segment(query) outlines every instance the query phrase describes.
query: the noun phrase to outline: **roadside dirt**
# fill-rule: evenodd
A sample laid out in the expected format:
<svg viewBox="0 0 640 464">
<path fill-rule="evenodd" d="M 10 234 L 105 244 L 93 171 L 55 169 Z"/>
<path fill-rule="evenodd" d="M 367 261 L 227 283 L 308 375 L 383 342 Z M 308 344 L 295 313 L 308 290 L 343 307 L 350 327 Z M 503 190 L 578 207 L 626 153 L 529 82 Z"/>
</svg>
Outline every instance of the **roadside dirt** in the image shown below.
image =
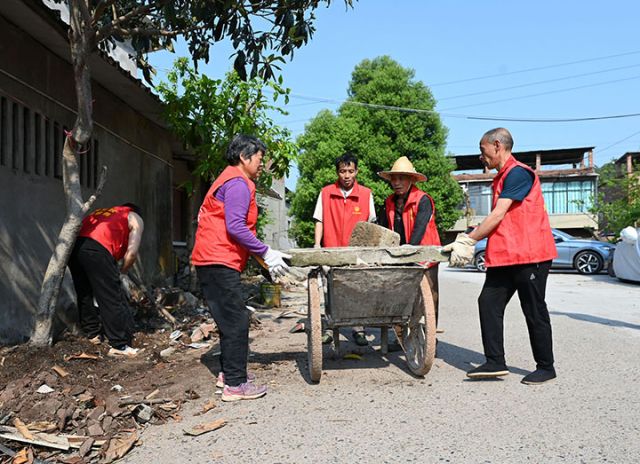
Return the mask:
<svg viewBox="0 0 640 464">
<path fill-rule="evenodd" d="M 217 331 L 210 332 L 203 340 L 191 339 L 195 329 L 214 323 L 201 301 L 191 307 L 173 307 L 171 313 L 178 321 L 178 326 L 173 328 L 157 317 L 136 320 L 140 330 L 136 333 L 134 347 L 145 349 L 137 358 L 124 360 L 107 357 L 108 344 L 93 345 L 85 338 L 69 334 L 52 347 L 38 348 L 27 345 L 0 348 L 0 434 L 15 431 L 16 419 L 25 424 L 30 432 L 41 432 L 56 436 L 70 436 L 70 450 L 59 450 L 0 438 L 0 442 L 17 452 L 29 446 L 37 458 L 53 462 L 75 463 L 111 462 L 115 455 L 108 450 L 119 440 L 130 436 L 133 445 L 136 431 L 145 426 L 181 420 L 182 405 L 188 401 L 201 401 L 203 410 L 214 406 L 217 400 L 213 395 L 216 376 L 219 370 L 219 348 Z M 264 310 L 257 302 L 261 276 L 244 281 L 248 304 Z M 250 356 L 250 370 L 272 369 L 277 360 L 270 359 L 270 365 Z M 262 337 L 259 311 L 252 319 L 250 338 Z M 142 403 L 149 405 L 153 411 L 151 419 L 146 418 Z M 6 454 L 0 453 L 0 463 L 13 462 Z M 295 292 L 300 283 L 290 283 L 287 287 Z M 189 347 L 195 341 L 203 344 Z"/>
</svg>

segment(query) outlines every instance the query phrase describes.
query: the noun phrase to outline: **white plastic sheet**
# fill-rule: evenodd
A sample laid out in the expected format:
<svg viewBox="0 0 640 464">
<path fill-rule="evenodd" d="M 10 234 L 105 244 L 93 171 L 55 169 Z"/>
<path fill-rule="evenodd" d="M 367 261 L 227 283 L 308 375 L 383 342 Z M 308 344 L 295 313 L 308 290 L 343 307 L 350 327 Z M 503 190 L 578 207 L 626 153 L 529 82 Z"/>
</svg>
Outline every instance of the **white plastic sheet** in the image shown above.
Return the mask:
<svg viewBox="0 0 640 464">
<path fill-rule="evenodd" d="M 617 244 L 613 260 L 613 267 L 616 277 L 625 280 L 640 282 L 640 240 L 638 240 L 639 231 L 632 227 L 628 227 L 621 231 L 621 236 L 622 240 Z"/>
</svg>

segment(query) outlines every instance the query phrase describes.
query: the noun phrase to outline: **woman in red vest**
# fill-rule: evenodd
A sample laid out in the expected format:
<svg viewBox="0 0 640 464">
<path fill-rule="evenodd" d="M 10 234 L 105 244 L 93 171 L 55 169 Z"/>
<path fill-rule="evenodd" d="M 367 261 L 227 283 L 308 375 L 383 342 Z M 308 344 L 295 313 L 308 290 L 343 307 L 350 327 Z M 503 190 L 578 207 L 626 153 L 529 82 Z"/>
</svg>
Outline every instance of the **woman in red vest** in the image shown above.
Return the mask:
<svg viewBox="0 0 640 464">
<path fill-rule="evenodd" d="M 517 291 L 526 320 L 534 358 L 536 362 L 536 370 L 522 378 L 522 384 L 541 384 L 555 378 L 551 323 L 545 299 L 546 283 L 551 263 L 557 253 L 545 207 L 539 178 L 532 169 L 516 160 L 512 155 L 513 139 L 508 129 L 496 128 L 485 133 L 480 142 L 481 160 L 486 167 L 498 171 L 493 181 L 493 207 L 491 212 L 480 225 L 468 234 L 459 234 L 455 242 L 445 247 L 444 251 L 451 251 L 450 263 L 454 266 L 461 266 L 472 262 L 476 241 L 488 237 L 485 262 L 487 269 L 485 284 L 479 299 L 481 330 L 486 363 L 469 371 L 466 375 L 471 378 L 493 378 L 508 374 L 504 353 L 503 332 L 503 321 L 505 308 L 512 296 Z"/>
<path fill-rule="evenodd" d="M 400 235 L 400 245 L 430 245 L 437 246 L 441 244 L 435 221 L 436 213 L 434 202 L 430 195 L 417 188 L 414 184 L 418 182 L 423 182 L 427 180 L 426 176 L 416 171 L 412 163 L 405 155 L 396 160 L 390 171 L 382 171 L 377 174 L 389 182 L 394 192 L 386 198 L 384 212 L 380 217 L 379 224 L 396 232 Z M 437 323 L 439 306 L 438 263 L 420 263 L 425 265 L 434 303 Z"/>
<path fill-rule="evenodd" d="M 191 260 L 196 267 L 197 275 L 210 310 L 219 330 L 221 354 L 220 358 L 221 370 L 216 384 L 223 389 L 222 401 L 232 401 L 258 398 L 265 395 L 267 390 L 266 385 L 255 385 L 252 376 L 247 374 L 247 365 L 249 330 L 249 314 L 244 302 L 240 276 L 245 267 L 250 254 L 262 257 L 273 276 L 283 275 L 289 268 L 283 259 L 291 256 L 272 249 L 256 238 L 258 211 L 255 195 L 256 189 L 254 182 L 262 170 L 262 160 L 266 150 L 264 143 L 257 138 L 245 135 L 236 135 L 228 147 L 225 157 L 229 165 L 215 180 L 207 193 L 199 211 L 198 224 Z"/>
</svg>

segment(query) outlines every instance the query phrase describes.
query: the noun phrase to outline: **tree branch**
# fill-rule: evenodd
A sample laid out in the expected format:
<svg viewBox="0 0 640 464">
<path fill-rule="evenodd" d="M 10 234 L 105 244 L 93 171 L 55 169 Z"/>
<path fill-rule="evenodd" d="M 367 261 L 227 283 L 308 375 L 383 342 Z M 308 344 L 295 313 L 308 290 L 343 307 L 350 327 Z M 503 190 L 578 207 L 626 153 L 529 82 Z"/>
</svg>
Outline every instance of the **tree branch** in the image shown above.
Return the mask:
<svg viewBox="0 0 640 464">
<path fill-rule="evenodd" d="M 114 17 L 112 21 L 106 24 L 99 29 L 96 34 L 96 41 L 98 42 L 110 36 L 114 31 L 118 31 L 120 25 L 140 16 L 145 16 L 152 11 L 161 5 L 142 5 L 121 16 L 117 16 L 114 4 L 115 0 L 107 0 L 114 9 Z"/>
<path fill-rule="evenodd" d="M 107 173 L 108 169 L 106 165 L 103 165 L 101 171 L 99 175 L 99 179 L 97 187 L 93 195 L 91 195 L 87 201 L 83 205 L 83 213 L 86 214 L 91 208 L 93 204 L 101 194 L 107 179 Z"/>
<path fill-rule="evenodd" d="M 94 12 L 92 22 L 92 26 L 95 26 L 103 14 L 105 10 L 115 3 L 118 0 L 102 0 L 97 6 Z"/>
</svg>

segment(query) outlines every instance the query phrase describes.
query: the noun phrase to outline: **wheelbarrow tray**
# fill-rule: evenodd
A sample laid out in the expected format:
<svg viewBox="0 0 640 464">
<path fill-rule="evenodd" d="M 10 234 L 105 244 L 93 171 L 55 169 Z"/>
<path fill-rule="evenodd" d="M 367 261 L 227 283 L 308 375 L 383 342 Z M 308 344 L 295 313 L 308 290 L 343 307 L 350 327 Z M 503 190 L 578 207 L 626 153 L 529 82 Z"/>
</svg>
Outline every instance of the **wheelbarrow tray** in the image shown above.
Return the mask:
<svg viewBox="0 0 640 464">
<path fill-rule="evenodd" d="M 347 267 L 331 268 L 327 276 L 327 303 L 325 309 L 326 319 L 329 327 L 357 326 L 361 325 L 368 326 L 403 324 L 408 320 L 412 313 L 415 300 L 419 292 L 420 283 L 424 274 L 424 269 L 418 266 L 378 266 L 374 267 Z"/>
</svg>

